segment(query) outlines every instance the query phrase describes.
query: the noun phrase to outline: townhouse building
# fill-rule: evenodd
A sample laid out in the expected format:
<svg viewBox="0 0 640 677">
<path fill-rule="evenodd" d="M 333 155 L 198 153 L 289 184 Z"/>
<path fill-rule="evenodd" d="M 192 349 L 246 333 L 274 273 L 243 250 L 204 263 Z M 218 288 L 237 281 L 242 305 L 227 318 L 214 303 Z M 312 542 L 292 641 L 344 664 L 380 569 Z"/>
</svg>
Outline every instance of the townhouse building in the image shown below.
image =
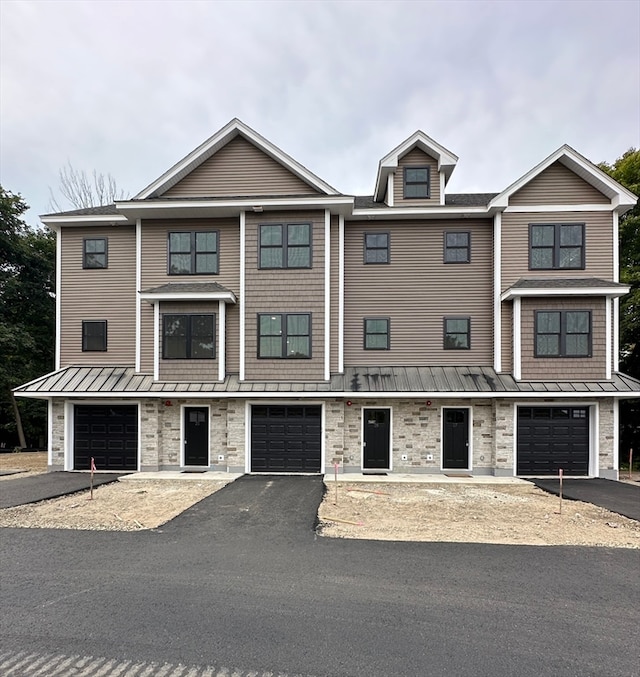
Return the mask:
<svg viewBox="0 0 640 677">
<path fill-rule="evenodd" d="M 618 404 L 621 398 L 640 398 L 640 382 L 618 371 L 619 298 L 630 290 L 618 278 L 618 220 L 638 199 L 573 149 L 565 145 L 498 194 L 449 194 L 446 188 L 459 158 L 421 131 L 416 132 L 380 160 L 372 196 L 344 195 L 236 118 L 137 195 L 108 206 L 42 216 L 42 221 L 57 233 L 56 370 L 16 389 L 16 396 L 47 398 L 49 409 L 49 469 L 87 469 L 93 457 L 98 469 L 321 473 L 327 471 L 386 473 L 451 473 L 528 476 L 558 473 L 618 478 Z"/>
</svg>

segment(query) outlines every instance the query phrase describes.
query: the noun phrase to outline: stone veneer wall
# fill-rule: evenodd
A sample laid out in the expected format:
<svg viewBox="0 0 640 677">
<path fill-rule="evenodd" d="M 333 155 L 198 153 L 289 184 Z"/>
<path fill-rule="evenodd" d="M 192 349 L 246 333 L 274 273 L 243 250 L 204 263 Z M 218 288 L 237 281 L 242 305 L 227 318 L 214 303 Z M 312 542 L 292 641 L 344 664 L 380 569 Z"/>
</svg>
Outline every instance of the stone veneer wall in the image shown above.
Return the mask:
<svg viewBox="0 0 640 677">
<path fill-rule="evenodd" d="M 49 451 L 48 471 L 57 471 L 64 470 L 64 448 L 65 426 L 65 401 L 54 398 L 51 410 L 52 420 L 51 424 L 52 432 L 51 447 Z"/>
</svg>

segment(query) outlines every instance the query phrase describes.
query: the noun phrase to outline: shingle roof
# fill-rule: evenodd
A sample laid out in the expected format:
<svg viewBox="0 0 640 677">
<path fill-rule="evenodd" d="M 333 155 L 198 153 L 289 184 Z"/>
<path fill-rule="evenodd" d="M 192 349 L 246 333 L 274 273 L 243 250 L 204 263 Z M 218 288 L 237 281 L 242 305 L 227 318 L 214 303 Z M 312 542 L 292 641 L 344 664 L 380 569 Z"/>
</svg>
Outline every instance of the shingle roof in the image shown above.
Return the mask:
<svg viewBox="0 0 640 677">
<path fill-rule="evenodd" d="M 581 393 L 595 396 L 620 394 L 624 396 L 640 397 L 640 380 L 616 372 L 611 380 L 575 381 L 515 381 L 509 374 L 498 374 L 490 367 L 350 367 L 342 374 L 333 374 L 329 382 L 240 382 L 237 374 L 229 374 L 225 381 L 178 382 L 154 381 L 151 374 L 136 373 L 132 367 L 99 366 L 93 367 L 72 366 L 49 374 L 14 389 L 16 394 L 33 397 L 82 395 L 99 395 L 103 397 L 120 397 L 145 395 L 160 397 L 179 393 L 192 396 L 265 397 L 283 393 L 293 396 L 309 396 L 321 394 L 332 396 L 383 395 L 387 393 L 417 397 L 463 395 L 475 395 L 479 397 L 513 397 L 539 394 L 574 395 Z"/>
<path fill-rule="evenodd" d="M 570 289 L 593 288 L 611 287 L 618 288 L 626 288 L 626 285 L 598 278 L 565 278 L 549 279 L 521 278 L 511 286 L 515 288 L 525 289 L 529 288 L 538 289 Z"/>
<path fill-rule="evenodd" d="M 468 194 L 449 194 L 445 195 L 445 206 L 474 207 L 485 207 L 498 193 L 470 193 Z M 389 209 L 390 207 L 383 202 L 376 202 L 373 196 L 356 196 L 354 205 L 355 209 Z M 434 205 L 425 205 L 426 208 Z"/>
<path fill-rule="evenodd" d="M 74 216 L 97 215 L 114 215 L 118 214 L 115 203 L 110 205 L 98 206 L 67 211 L 41 215 L 42 217 L 61 216 Z"/>
<path fill-rule="evenodd" d="M 200 293 L 211 293 L 222 292 L 233 293 L 229 289 L 215 282 L 196 282 L 192 283 L 169 283 L 142 291 L 146 294 L 161 294 Z"/>
</svg>

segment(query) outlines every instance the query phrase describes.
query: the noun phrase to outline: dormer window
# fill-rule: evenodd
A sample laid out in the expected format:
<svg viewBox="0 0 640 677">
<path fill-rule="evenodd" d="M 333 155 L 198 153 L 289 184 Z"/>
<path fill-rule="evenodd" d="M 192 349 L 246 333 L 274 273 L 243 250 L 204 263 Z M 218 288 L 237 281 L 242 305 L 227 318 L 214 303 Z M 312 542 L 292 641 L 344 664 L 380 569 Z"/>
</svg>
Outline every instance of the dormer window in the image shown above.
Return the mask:
<svg viewBox="0 0 640 677">
<path fill-rule="evenodd" d="M 424 199 L 430 197 L 430 166 L 422 166 L 420 167 L 404 167 L 404 184 L 403 197 L 406 199 Z"/>
</svg>

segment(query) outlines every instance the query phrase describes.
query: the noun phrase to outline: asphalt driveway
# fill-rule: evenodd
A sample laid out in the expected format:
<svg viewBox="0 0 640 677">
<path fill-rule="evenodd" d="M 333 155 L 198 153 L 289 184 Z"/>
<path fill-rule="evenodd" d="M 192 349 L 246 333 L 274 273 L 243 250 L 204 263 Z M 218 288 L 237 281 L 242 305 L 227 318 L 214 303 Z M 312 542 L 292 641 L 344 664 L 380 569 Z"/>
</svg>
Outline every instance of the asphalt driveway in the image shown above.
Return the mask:
<svg viewBox="0 0 640 677">
<path fill-rule="evenodd" d="M 563 497 L 572 500 L 582 501 L 596 505 L 640 522 L 640 486 L 636 486 L 611 480 L 596 478 L 592 479 L 563 479 Z M 555 495 L 559 495 L 559 480 L 554 478 L 528 480 L 540 488 Z"/>
<path fill-rule="evenodd" d="M 0 508 L 5 508 L 37 502 L 89 489 L 90 483 L 90 477 L 88 473 L 67 472 L 50 472 L 21 478 L 14 478 L 0 483 Z M 97 486 L 114 482 L 125 473 L 95 473 L 93 484 Z"/>
</svg>

